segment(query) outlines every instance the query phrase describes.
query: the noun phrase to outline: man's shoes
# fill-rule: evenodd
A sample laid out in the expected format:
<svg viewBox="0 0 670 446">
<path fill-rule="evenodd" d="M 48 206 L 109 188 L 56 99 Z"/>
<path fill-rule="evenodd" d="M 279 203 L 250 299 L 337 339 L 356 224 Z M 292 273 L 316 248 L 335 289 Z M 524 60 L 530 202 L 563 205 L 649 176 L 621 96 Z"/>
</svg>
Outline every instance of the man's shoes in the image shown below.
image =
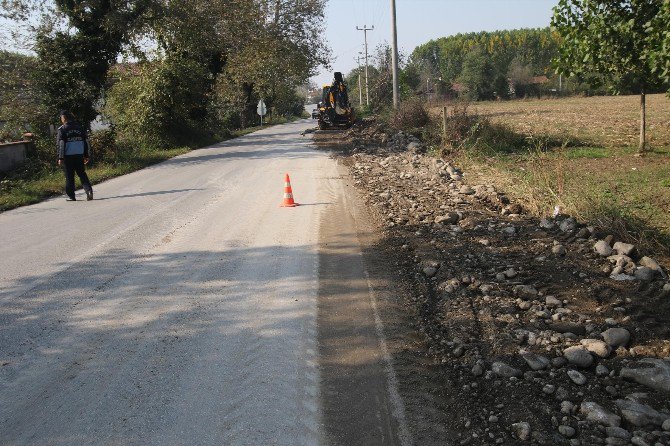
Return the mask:
<svg viewBox="0 0 670 446">
<path fill-rule="evenodd" d="M 76 198 L 72 197 L 68 197 L 67 199 L 66 197 L 66 201 L 76 201 Z"/>
<path fill-rule="evenodd" d="M 90 190 L 86 190 L 86 193 L 87 201 L 89 201 L 93 200 L 93 193 L 92 189 Z"/>
</svg>

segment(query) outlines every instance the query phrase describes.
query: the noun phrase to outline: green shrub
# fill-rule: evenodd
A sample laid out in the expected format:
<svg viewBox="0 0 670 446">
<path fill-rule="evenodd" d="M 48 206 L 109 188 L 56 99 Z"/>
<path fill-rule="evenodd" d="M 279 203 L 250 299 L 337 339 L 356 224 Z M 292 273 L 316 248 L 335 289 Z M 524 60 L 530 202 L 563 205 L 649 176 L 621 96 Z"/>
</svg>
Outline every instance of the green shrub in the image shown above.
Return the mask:
<svg viewBox="0 0 670 446">
<path fill-rule="evenodd" d="M 186 145 L 192 145 L 208 138 L 208 134 L 206 98 L 211 88 L 211 76 L 206 67 L 202 64 L 181 56 L 172 56 L 160 61 L 146 63 L 134 70 L 128 70 L 121 74 L 107 96 L 105 112 L 118 128 L 120 138 L 128 143 L 150 149 L 166 149 Z"/>
<path fill-rule="evenodd" d="M 114 128 L 109 128 L 92 132 L 89 136 L 89 141 L 91 152 L 91 160 L 96 163 L 100 162 L 114 163 L 118 160 L 120 148 L 117 142 L 117 136 Z"/>
<path fill-rule="evenodd" d="M 304 99 L 295 90 L 287 89 L 280 89 L 272 105 L 273 111 L 276 117 L 281 116 L 301 116 L 304 111 Z"/>
</svg>

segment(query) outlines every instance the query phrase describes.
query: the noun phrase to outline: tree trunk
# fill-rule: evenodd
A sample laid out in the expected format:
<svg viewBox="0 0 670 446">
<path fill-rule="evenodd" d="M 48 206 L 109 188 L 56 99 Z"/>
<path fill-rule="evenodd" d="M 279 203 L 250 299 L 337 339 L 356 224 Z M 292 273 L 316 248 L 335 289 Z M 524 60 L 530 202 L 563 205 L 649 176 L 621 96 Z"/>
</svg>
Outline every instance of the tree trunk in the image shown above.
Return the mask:
<svg viewBox="0 0 670 446">
<path fill-rule="evenodd" d="M 254 117 L 252 113 L 252 109 L 254 109 L 254 105 L 252 101 L 253 89 L 253 84 L 243 83 L 242 86 L 245 98 L 245 103 L 241 112 L 241 124 L 242 128 L 246 128 L 249 124 L 253 125 L 254 121 Z"/>
<path fill-rule="evenodd" d="M 640 97 L 640 132 L 639 151 L 640 155 L 646 151 L 646 93 L 644 85 L 641 90 Z"/>
</svg>

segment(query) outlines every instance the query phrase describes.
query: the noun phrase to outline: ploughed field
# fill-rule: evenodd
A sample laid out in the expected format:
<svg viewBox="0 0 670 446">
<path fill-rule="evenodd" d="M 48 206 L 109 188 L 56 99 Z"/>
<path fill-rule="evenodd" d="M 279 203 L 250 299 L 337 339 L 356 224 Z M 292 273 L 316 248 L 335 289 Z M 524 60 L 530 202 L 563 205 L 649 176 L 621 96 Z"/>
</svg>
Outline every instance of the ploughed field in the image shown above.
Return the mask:
<svg viewBox="0 0 670 446">
<path fill-rule="evenodd" d="M 488 102 L 473 103 L 471 109 L 495 122 L 507 124 L 522 134 L 536 136 L 548 135 L 560 139 L 569 139 L 597 147 L 617 148 L 636 147 L 639 140 L 639 96 L 578 97 L 551 99 Z M 652 149 L 667 151 L 670 147 L 670 101 L 665 94 L 647 95 L 647 133 L 648 141 Z"/>
</svg>

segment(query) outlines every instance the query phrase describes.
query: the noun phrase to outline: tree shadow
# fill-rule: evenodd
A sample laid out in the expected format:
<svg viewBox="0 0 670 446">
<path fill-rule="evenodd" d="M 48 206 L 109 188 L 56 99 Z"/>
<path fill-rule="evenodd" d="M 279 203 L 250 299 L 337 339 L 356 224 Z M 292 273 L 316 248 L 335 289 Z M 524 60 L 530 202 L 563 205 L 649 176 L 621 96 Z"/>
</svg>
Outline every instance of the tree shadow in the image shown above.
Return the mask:
<svg viewBox="0 0 670 446">
<path fill-rule="evenodd" d="M 195 191 L 201 191 L 205 189 L 197 188 L 190 188 L 188 189 L 179 189 L 160 191 L 156 191 L 140 193 L 120 195 L 100 198 L 95 198 L 95 201 L 100 201 L 116 199 L 125 198 L 130 198 L 148 196 L 162 195 L 171 194 L 181 193 Z"/>
<path fill-rule="evenodd" d="M 119 249 L 73 264 L 63 260 L 61 272 L 49 275 L 31 274 L 0 289 L 0 444 L 109 444 L 188 443 L 190 439 L 215 432 L 218 443 L 240 444 L 251 430 L 262 444 L 265 439 L 277 439 L 283 444 L 295 444 L 296 438 L 314 438 L 318 407 L 314 412 L 304 408 L 313 406 L 319 388 L 318 351 L 316 344 L 316 260 L 349 264 L 355 258 L 346 244 L 321 256 L 313 245 L 247 247 L 243 240 L 231 242 L 225 250 L 179 251 L 145 254 Z M 337 290 L 340 294 L 366 293 L 365 284 L 352 282 Z M 185 401 L 198 401 L 199 407 L 190 406 Z M 190 428 L 179 430 L 186 423 Z"/>
<path fill-rule="evenodd" d="M 313 149 L 304 143 L 307 141 L 303 138 L 294 136 L 287 138 L 287 133 L 273 133 L 261 135 L 252 134 L 233 140 L 226 141 L 207 147 L 195 150 L 184 155 L 164 161 L 161 165 L 181 166 L 183 165 L 200 164 L 213 161 L 225 160 L 260 159 L 268 158 L 289 159 L 302 159 L 313 155 Z M 268 148 L 245 150 L 244 147 L 254 147 L 267 143 Z M 275 142 L 277 137 L 283 137 L 279 143 Z M 235 149 L 231 151 L 223 151 L 228 148 Z"/>
</svg>

